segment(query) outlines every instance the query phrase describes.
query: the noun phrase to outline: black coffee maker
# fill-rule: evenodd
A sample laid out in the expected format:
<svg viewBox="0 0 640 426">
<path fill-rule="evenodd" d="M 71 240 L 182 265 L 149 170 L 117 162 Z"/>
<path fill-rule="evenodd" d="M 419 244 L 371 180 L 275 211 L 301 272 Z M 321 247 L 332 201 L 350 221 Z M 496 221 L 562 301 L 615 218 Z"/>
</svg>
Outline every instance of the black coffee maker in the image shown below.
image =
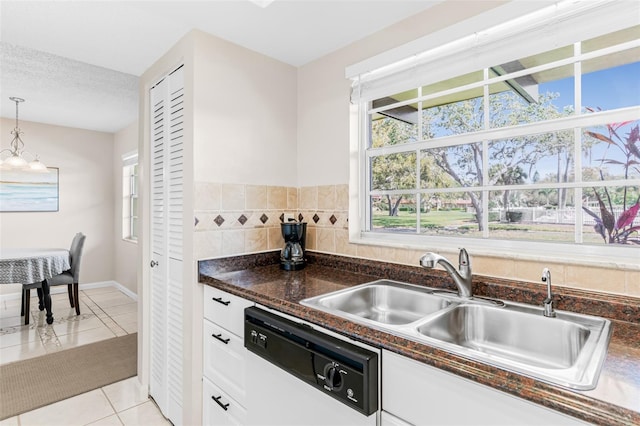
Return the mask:
<svg viewBox="0 0 640 426">
<path fill-rule="evenodd" d="M 306 263 L 304 256 L 306 233 L 306 227 L 307 223 L 299 222 L 289 222 L 281 224 L 281 230 L 285 243 L 280 255 L 280 265 L 282 270 L 293 271 L 303 269 Z"/>
</svg>

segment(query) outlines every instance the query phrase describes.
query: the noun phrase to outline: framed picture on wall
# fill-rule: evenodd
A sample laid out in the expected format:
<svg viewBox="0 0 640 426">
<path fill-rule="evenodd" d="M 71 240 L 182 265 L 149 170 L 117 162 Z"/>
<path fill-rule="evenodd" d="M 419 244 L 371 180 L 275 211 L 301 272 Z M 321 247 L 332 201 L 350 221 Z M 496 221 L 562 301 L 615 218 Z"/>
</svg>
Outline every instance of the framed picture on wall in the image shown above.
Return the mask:
<svg viewBox="0 0 640 426">
<path fill-rule="evenodd" d="M 31 171 L 9 170 L 0 170 L 0 212 L 57 212 L 59 209 L 59 168 L 48 167 L 48 173 L 40 173 Z"/>
</svg>

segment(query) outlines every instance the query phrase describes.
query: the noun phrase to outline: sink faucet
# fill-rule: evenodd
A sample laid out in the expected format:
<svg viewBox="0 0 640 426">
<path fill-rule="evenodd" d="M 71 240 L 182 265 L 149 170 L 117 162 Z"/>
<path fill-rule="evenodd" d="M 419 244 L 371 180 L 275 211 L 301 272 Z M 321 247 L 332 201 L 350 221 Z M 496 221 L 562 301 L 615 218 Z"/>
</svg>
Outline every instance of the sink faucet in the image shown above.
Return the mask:
<svg viewBox="0 0 640 426">
<path fill-rule="evenodd" d="M 553 295 L 551 289 L 551 274 L 548 268 L 543 268 L 542 276 L 541 281 L 547 284 L 547 298 L 543 302 L 543 306 L 544 310 L 543 315 L 546 317 L 555 317 L 556 315 L 553 306 Z"/>
<path fill-rule="evenodd" d="M 466 250 L 462 248 L 459 253 L 459 272 L 446 258 L 431 252 L 425 253 L 420 259 L 420 265 L 425 268 L 434 268 L 439 262 L 449 273 L 457 287 L 459 296 L 463 298 L 472 298 L 472 277 L 471 266 L 469 256 Z"/>
</svg>

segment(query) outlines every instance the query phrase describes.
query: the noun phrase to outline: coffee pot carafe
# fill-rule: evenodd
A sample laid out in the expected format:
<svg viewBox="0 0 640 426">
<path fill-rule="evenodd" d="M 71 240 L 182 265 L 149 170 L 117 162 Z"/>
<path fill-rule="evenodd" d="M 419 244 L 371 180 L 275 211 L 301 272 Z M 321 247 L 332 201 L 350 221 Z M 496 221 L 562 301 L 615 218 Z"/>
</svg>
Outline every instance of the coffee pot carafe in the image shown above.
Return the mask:
<svg viewBox="0 0 640 426">
<path fill-rule="evenodd" d="M 284 246 L 281 250 L 280 259 L 281 268 L 290 271 L 303 269 L 306 263 L 304 256 L 305 241 L 306 235 L 306 223 L 298 222 L 281 223 L 281 231 L 285 242 Z"/>
</svg>

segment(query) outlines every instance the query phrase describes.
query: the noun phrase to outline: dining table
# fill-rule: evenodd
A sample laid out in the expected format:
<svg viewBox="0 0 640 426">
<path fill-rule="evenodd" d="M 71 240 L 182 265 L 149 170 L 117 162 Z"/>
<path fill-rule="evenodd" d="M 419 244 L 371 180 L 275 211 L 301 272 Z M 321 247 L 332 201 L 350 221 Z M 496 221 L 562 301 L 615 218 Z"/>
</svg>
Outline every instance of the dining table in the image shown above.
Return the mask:
<svg viewBox="0 0 640 426">
<path fill-rule="evenodd" d="M 68 249 L 58 248 L 0 248 L 0 284 L 40 284 L 42 289 L 44 306 L 40 305 L 40 310 L 46 309 L 46 324 L 53 324 L 53 317 L 51 305 L 50 289 L 47 280 L 65 271 L 70 269 L 70 253 Z M 24 324 L 28 324 L 28 318 L 29 312 L 23 312 L 27 317 Z"/>
</svg>

